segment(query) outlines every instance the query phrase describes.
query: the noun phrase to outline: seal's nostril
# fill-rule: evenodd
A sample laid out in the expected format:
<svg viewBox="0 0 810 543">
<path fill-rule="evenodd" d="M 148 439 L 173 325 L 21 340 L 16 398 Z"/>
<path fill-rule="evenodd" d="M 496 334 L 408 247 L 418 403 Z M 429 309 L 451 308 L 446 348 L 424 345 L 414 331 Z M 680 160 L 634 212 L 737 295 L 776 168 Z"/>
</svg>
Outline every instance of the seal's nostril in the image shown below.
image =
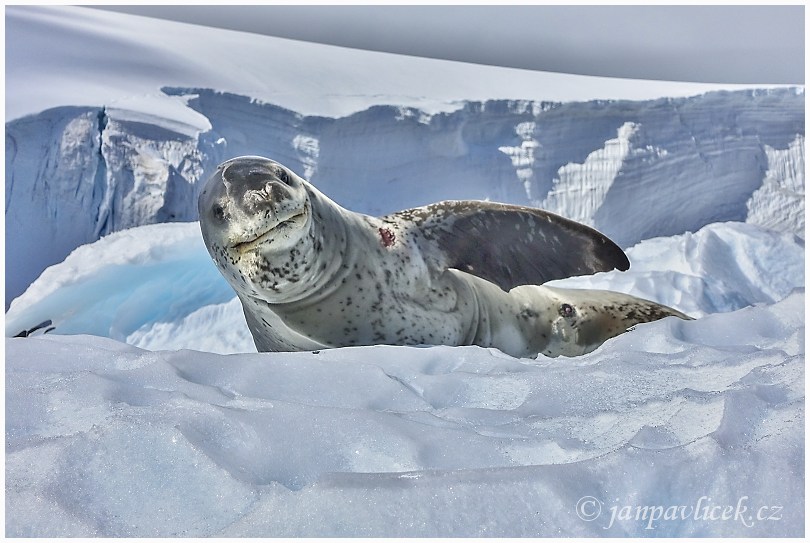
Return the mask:
<svg viewBox="0 0 810 543">
<path fill-rule="evenodd" d="M 272 200 L 278 202 L 290 197 L 289 193 L 284 186 L 278 183 L 271 183 L 269 189 L 269 193 Z"/>
</svg>

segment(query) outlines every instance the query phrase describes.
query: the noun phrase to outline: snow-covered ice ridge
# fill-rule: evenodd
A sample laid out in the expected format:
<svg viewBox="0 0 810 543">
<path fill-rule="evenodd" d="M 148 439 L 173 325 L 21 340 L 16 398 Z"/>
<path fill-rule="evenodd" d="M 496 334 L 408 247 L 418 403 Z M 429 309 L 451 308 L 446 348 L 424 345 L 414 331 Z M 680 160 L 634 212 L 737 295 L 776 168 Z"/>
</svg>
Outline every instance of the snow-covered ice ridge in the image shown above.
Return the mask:
<svg viewBox="0 0 810 543">
<path fill-rule="evenodd" d="M 360 347 L 307 353 L 222 355 L 185 350 L 151 352 L 95 336 L 49 336 L 6 340 L 6 536 L 674 536 L 803 536 L 804 524 L 804 293 L 798 290 L 781 301 L 687 322 L 672 318 L 641 326 L 580 358 L 517 360 L 480 347 Z"/>
<path fill-rule="evenodd" d="M 776 89 L 710 93 L 693 97 L 635 101 L 548 102 L 516 101 L 467 102 L 452 112 L 431 112 L 403 106 L 376 106 L 341 118 L 308 116 L 245 96 L 203 89 L 164 88 L 165 97 L 176 100 L 195 117 L 189 122 L 123 109 L 99 107 L 59 107 L 6 124 L 7 302 L 15 297 L 47 266 L 61 261 L 72 249 L 108 233 L 143 224 L 196 220 L 196 194 L 220 160 L 249 153 L 274 158 L 305 176 L 344 207 L 377 215 L 445 199 L 487 199 L 538 206 L 599 228 L 625 248 L 649 237 L 679 234 L 722 220 L 748 221 L 804 236 L 804 98 L 802 89 Z"/>
</svg>

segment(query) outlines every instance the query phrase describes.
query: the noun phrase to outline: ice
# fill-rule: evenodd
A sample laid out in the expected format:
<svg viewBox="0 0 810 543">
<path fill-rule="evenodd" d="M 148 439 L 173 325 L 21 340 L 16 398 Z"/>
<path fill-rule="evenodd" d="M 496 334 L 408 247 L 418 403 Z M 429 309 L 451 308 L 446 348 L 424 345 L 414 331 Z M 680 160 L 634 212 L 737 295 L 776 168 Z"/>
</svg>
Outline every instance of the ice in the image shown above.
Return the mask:
<svg viewBox="0 0 810 543">
<path fill-rule="evenodd" d="M 594 215 L 603 202 L 614 180 L 620 171 L 630 150 L 630 137 L 636 133 L 638 126 L 631 122 L 626 122 L 617 130 L 617 138 L 606 141 L 604 148 L 589 154 L 582 164 L 569 163 L 558 170 L 558 177 L 554 179 L 552 188 L 544 200 L 537 205 L 543 209 L 566 210 L 565 217 L 593 226 Z"/>
<path fill-rule="evenodd" d="M 216 306 L 232 299 L 234 294 L 212 263 L 202 242 L 198 223 L 176 223 L 141 227 L 112 234 L 93 244 L 78 248 L 62 263 L 46 270 L 36 283 L 27 290 L 25 296 L 14 301 L 6 315 L 6 334 L 11 335 L 26 330 L 47 319 L 59 324 L 60 333 L 71 334 L 81 333 L 98 335 L 124 340 L 133 333 L 137 338 L 145 334 L 144 326 L 148 325 L 152 336 L 165 337 L 166 332 L 161 333 L 161 326 L 171 326 L 179 320 L 193 321 L 201 316 L 192 314 L 203 307 L 212 306 L 207 310 L 213 333 L 217 331 L 220 318 Z M 177 333 L 172 338 L 177 341 Z"/>
<path fill-rule="evenodd" d="M 747 204 L 749 212 L 746 221 L 780 230 L 793 232 L 797 235 L 804 236 L 805 228 L 805 216 L 799 211 L 804 208 L 805 190 L 804 136 L 798 135 L 788 148 L 779 150 L 766 146 L 765 150 L 767 155 L 769 168 L 766 174 L 762 187 L 753 193 Z"/>
</svg>

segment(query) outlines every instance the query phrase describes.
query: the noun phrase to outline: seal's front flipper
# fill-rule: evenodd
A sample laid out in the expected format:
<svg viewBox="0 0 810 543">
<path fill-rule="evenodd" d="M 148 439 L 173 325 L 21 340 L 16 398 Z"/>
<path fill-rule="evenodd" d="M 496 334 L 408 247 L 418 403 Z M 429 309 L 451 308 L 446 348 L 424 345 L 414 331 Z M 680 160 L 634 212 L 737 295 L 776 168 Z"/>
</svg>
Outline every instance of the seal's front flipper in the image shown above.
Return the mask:
<svg viewBox="0 0 810 543">
<path fill-rule="evenodd" d="M 401 211 L 385 218 L 399 222 L 410 220 L 416 230 L 423 253 L 438 270 L 456 268 L 490 281 L 507 291 L 516 286 L 527 284 L 542 284 L 551 280 L 615 269 L 624 270 L 629 269 L 629 262 L 622 249 L 600 232 L 576 222 L 542 210 L 528 207 L 480 201 L 444 201 L 428 206 Z"/>
</svg>

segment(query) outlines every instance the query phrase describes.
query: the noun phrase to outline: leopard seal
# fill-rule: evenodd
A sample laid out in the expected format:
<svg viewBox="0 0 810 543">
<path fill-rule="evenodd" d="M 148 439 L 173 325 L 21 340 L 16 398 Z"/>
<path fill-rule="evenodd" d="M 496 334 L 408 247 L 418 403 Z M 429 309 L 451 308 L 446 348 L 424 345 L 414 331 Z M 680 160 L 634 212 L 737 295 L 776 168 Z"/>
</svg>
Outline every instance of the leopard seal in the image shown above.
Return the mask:
<svg viewBox="0 0 810 543">
<path fill-rule="evenodd" d="M 553 279 L 630 267 L 624 252 L 604 235 L 584 225 L 538 209 L 479 201 L 445 201 L 376 218 L 344 209 L 285 166 L 264 157 L 245 156 L 223 162 L 205 185 L 198 199 L 201 233 L 210 255 L 239 298 L 258 351 L 296 351 L 371 344 L 422 345 L 477 345 L 497 348 L 512 356 L 571 356 L 585 353 L 637 324 L 670 316 L 689 317 L 671 308 L 628 295 L 609 291 L 553 288 L 542 284 Z"/>
</svg>

